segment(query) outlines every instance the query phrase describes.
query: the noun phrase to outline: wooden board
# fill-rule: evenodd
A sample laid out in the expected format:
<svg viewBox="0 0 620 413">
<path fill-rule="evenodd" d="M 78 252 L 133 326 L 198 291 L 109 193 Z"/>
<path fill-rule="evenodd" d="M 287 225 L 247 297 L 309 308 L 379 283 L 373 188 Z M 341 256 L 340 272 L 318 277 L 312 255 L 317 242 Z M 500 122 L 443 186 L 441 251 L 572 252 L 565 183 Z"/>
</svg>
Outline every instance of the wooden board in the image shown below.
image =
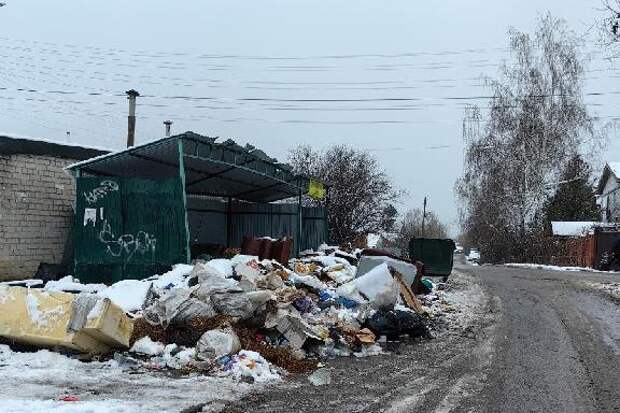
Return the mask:
<svg viewBox="0 0 620 413">
<path fill-rule="evenodd" d="M 404 281 L 402 275 L 397 271 L 390 267 L 390 271 L 395 280 L 399 283 L 401 296 L 407 306 L 419 314 L 425 314 L 426 312 L 423 308 L 420 302 L 412 291 L 409 287 Z"/>
</svg>

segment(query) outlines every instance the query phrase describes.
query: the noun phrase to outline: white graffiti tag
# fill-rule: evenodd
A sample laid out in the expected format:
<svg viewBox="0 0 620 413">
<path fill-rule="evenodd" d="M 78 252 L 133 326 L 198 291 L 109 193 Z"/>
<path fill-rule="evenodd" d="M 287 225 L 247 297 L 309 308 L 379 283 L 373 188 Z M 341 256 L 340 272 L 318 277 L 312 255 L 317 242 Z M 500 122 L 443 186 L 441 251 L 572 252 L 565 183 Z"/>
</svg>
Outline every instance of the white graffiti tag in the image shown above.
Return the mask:
<svg viewBox="0 0 620 413">
<path fill-rule="evenodd" d="M 139 254 L 143 256 L 148 253 L 155 255 L 157 240 L 154 236 L 140 230 L 135 236 L 132 234 L 124 234 L 118 237 L 111 231 L 111 227 L 107 220 L 104 220 L 103 226 L 99 234 L 99 240 L 106 245 L 106 253 L 118 258 L 125 253 L 126 261 L 129 262 L 135 254 Z"/>
<path fill-rule="evenodd" d="M 86 201 L 91 204 L 106 196 L 108 193 L 118 191 L 120 186 L 115 182 L 110 180 L 105 180 L 100 182 L 100 185 L 89 192 L 84 192 L 83 194 Z"/>
</svg>

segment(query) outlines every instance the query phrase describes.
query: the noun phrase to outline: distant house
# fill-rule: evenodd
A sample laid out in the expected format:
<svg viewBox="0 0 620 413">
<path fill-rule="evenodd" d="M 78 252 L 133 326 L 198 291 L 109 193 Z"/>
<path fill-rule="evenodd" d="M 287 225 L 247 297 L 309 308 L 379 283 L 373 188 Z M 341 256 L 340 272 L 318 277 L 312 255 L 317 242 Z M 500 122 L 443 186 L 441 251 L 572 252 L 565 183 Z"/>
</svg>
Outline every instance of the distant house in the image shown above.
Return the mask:
<svg viewBox="0 0 620 413">
<path fill-rule="evenodd" d="M 108 151 L 63 143 L 50 142 L 44 140 L 0 134 L 0 280 L 25 278 L 34 276 L 40 263 L 60 264 L 69 258 L 65 255 L 72 225 L 75 190 L 74 180 L 64 168 L 73 162 L 87 159 L 107 153 Z"/>
<path fill-rule="evenodd" d="M 589 234 L 593 232 L 595 228 L 600 227 L 605 225 L 601 222 L 589 221 L 551 221 L 552 230 L 552 234 L 557 237 L 581 237 Z"/>
<path fill-rule="evenodd" d="M 607 162 L 598 183 L 597 189 L 598 203 L 601 208 L 601 217 L 603 222 L 620 222 L 620 162 Z"/>
</svg>

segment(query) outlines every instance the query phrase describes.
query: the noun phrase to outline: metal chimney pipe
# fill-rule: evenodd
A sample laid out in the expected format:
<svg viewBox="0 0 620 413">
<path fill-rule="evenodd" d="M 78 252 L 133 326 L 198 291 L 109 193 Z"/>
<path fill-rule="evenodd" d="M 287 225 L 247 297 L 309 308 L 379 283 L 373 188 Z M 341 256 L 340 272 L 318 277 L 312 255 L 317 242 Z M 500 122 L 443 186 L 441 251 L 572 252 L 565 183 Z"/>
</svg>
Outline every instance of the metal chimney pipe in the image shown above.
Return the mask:
<svg viewBox="0 0 620 413">
<path fill-rule="evenodd" d="M 171 132 L 171 126 L 173 123 L 172 121 L 168 120 L 167 120 L 162 123 L 165 125 L 165 137 L 169 137 Z"/>
<path fill-rule="evenodd" d="M 135 115 L 136 105 L 136 97 L 140 96 L 139 92 L 132 89 L 125 92 L 129 101 L 128 126 L 127 147 L 132 147 L 135 143 L 135 131 L 136 119 Z"/>
</svg>

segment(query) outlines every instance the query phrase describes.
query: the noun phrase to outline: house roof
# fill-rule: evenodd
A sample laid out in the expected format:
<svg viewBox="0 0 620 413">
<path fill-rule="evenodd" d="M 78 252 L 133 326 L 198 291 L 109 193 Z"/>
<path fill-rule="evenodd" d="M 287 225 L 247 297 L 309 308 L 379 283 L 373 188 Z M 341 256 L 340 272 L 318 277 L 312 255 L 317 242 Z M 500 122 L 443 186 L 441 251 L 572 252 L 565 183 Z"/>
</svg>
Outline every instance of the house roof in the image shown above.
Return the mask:
<svg viewBox="0 0 620 413">
<path fill-rule="evenodd" d="M 604 224 L 599 222 L 589 221 L 551 221 L 553 235 L 558 236 L 581 236 L 586 234 L 596 226 Z"/>
<path fill-rule="evenodd" d="M 597 188 L 597 195 L 602 195 L 606 184 L 611 174 L 617 181 L 620 181 L 620 162 L 607 162 L 604 168 L 598 183 Z"/>
<path fill-rule="evenodd" d="M 74 171 L 79 171 L 85 175 L 104 176 L 139 177 L 155 179 L 178 177 L 180 160 L 184 164 L 186 190 L 188 194 L 228 197 L 254 202 L 270 202 L 292 197 L 307 193 L 309 178 L 293 174 L 291 166 L 268 156 L 262 151 L 250 145 L 241 146 L 231 139 L 221 142 L 216 142 L 216 138 L 209 137 L 190 132 L 161 139 L 70 165 L 67 169 Z M 179 147 L 183 147 L 183 157 L 180 156 Z"/>
<path fill-rule="evenodd" d="M 69 143 L 65 143 L 38 138 L 29 137 L 6 133 L 0 133 L 0 155 L 30 154 L 33 155 L 45 155 L 68 159 L 78 160 L 82 160 L 108 153 L 105 149 Z"/>
</svg>

